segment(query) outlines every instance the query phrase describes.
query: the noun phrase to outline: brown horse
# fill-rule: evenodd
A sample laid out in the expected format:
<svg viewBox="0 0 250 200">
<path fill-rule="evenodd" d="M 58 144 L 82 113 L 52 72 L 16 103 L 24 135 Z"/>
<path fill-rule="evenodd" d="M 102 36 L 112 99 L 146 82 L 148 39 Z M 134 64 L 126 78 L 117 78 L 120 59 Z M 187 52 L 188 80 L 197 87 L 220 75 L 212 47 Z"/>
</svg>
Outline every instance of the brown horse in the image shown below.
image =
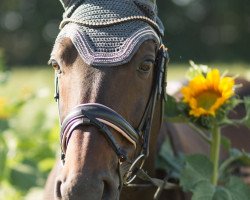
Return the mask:
<svg viewBox="0 0 250 200">
<path fill-rule="evenodd" d="M 69 39 L 65 39 L 60 43 L 56 44 L 55 49 L 55 58 L 64 63 L 60 65 L 64 73 L 60 80 L 61 112 L 62 120 L 70 110 L 80 103 L 92 102 L 97 102 L 105 105 L 120 113 L 123 116 L 136 128 L 144 112 L 151 90 L 153 78 L 153 63 L 150 63 L 150 69 L 146 72 L 138 72 L 134 66 L 142 64 L 147 64 L 149 58 L 155 60 L 156 52 L 154 41 L 146 41 L 140 48 L 136 54 L 129 63 L 119 67 L 119 69 L 113 68 L 100 69 L 91 67 L 85 64 L 83 60 L 79 57 L 75 48 Z M 65 163 L 63 166 L 58 162 L 50 175 L 46 188 L 46 192 L 45 199 L 118 199 L 119 193 L 118 157 L 98 129 L 92 126 L 86 126 L 75 129 L 68 144 L 67 149 Z M 154 116 L 153 130 L 156 130 L 152 135 L 150 142 L 150 146 L 155 146 L 158 131 L 160 126 L 161 104 L 157 103 Z M 114 136 L 120 145 L 127 152 L 128 157 L 132 159 L 135 153 L 134 146 L 125 139 L 117 132 L 113 131 Z M 147 169 L 150 175 L 154 175 L 154 160 L 155 148 L 150 148 L 150 155 L 145 164 L 145 169 Z"/>
<path fill-rule="evenodd" d="M 62 30 L 57 39 L 51 55 L 50 61 L 56 72 L 56 90 L 55 97 L 58 102 L 59 114 L 61 125 L 61 139 L 62 155 L 54 167 L 49 177 L 46 185 L 44 199 L 56 199 L 114 200 L 121 199 L 125 200 L 152 199 L 157 188 L 166 183 L 150 179 L 140 168 L 144 165 L 144 170 L 152 177 L 157 175 L 155 167 L 155 156 L 158 150 L 156 145 L 161 124 L 163 93 L 162 77 L 164 76 L 164 60 L 166 60 L 166 53 L 160 42 L 162 34 L 159 20 L 156 15 L 156 7 L 153 0 L 102 0 L 70 0 L 62 0 L 65 9 L 64 18 L 61 24 Z M 171 200 L 184 199 L 183 195 L 178 189 L 162 193 L 159 199 L 167 199 Z M 148 183 L 135 179 L 136 186 L 130 183 L 137 175 Z M 131 12 L 135 12 L 129 16 L 125 15 Z"/>
<path fill-rule="evenodd" d="M 144 163 L 144 168 L 148 175 L 155 176 L 155 160 L 157 137 L 161 124 L 163 94 L 162 87 L 167 53 L 161 43 L 161 30 L 159 20 L 155 14 L 156 7 L 154 1 L 142 0 L 131 1 L 123 0 L 107 0 L 99 1 L 95 0 L 73 1 L 62 0 L 65 10 L 64 19 L 61 25 L 62 30 L 56 41 L 52 52 L 50 61 L 56 72 L 56 90 L 55 97 L 58 102 L 59 115 L 61 123 L 61 141 L 62 153 L 61 160 L 58 160 L 49 177 L 46 185 L 44 199 L 83 199 L 88 200 L 145 199 L 153 199 L 157 184 L 149 184 L 145 187 L 129 187 L 124 185 L 131 185 L 139 170 L 145 178 L 146 174 L 141 169 Z M 118 43 L 119 46 L 112 53 L 112 48 Z M 133 11 L 132 16 L 125 15 Z M 162 195 L 161 199 L 167 199 Z"/>
</svg>

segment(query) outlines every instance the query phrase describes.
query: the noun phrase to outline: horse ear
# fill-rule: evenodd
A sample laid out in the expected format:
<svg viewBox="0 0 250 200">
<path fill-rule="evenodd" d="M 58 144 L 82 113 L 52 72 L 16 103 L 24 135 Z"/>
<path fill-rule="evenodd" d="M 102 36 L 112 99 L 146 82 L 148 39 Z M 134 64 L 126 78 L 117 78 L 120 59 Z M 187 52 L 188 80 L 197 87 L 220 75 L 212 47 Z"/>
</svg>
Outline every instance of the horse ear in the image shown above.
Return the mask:
<svg viewBox="0 0 250 200">
<path fill-rule="evenodd" d="M 159 31 L 163 37 L 164 33 L 164 26 L 162 22 L 159 18 L 158 15 L 157 0 L 134 0 L 134 1 L 139 3 L 139 4 L 143 5 L 143 10 L 145 11 L 146 15 L 148 15 L 152 17 L 150 18 L 154 18 L 154 19 L 158 25 L 159 27 Z"/>
</svg>

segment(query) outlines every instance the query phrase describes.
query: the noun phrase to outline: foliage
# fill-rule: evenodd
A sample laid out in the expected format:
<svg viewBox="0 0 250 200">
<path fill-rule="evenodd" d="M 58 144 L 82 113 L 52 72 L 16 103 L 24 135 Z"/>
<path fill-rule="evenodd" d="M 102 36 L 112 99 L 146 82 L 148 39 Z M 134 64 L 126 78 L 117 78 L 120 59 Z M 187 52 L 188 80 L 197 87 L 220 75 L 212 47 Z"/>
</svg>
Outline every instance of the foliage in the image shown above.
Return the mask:
<svg viewBox="0 0 250 200">
<path fill-rule="evenodd" d="M 49 54 L 56 36 L 59 31 L 58 27 L 63 11 L 62 7 L 60 4 L 59 0 L 55 1 L 48 1 L 26 0 L 2 0 L 0 3 L 0 43 L 6 50 L 7 62 L 10 64 L 20 65 L 21 64 L 44 64 L 47 62 Z"/>
<path fill-rule="evenodd" d="M 0 47 L 0 84 L 4 84 L 7 80 L 8 75 L 6 67 L 5 53 L 4 49 Z"/>
<path fill-rule="evenodd" d="M 185 62 L 189 59 L 196 59 L 208 61 L 236 61 L 240 60 L 248 62 L 250 58 L 248 54 L 248 44 L 250 43 L 249 30 L 249 25 L 250 1 L 245 0 L 241 3 L 234 0 L 222 0 L 218 1 L 202 0 L 173 0 L 169 1 L 163 0 L 157 0 L 159 10 L 159 14 L 165 26 L 165 33 L 164 42 L 170 49 L 171 60 L 177 62 Z M 44 1 L 34 0 L 0 0 L 0 44 L 5 48 L 8 59 L 8 63 L 15 65 L 34 64 L 45 64 L 48 59 L 48 56 L 58 31 L 58 26 L 62 17 L 63 9 L 58 0 L 48 0 Z"/>
<path fill-rule="evenodd" d="M 58 149 L 57 140 L 58 127 L 56 121 L 56 113 L 46 112 L 46 109 L 43 107 L 39 110 L 34 109 L 32 105 L 35 101 L 41 99 L 41 90 L 33 92 L 23 90 L 13 99 L 7 96 L 0 95 L 0 174 L 0 197 L 4 196 L 6 200 L 18 199 L 22 199 L 33 192 L 35 190 L 42 191 L 41 187 L 43 187 L 49 171 L 50 171 L 54 163 L 56 149 Z M 4 85 L 0 85 L 0 89 L 3 89 Z M 49 111 L 51 108 L 47 107 Z"/>
<path fill-rule="evenodd" d="M 167 138 L 162 145 L 162 146 L 157 156 L 156 164 L 158 168 L 159 168 L 163 170 L 168 169 L 168 175 L 173 179 L 178 179 L 183 168 L 185 163 L 185 159 L 184 155 L 181 154 L 175 155 L 172 148 L 169 140 Z"/>
<path fill-rule="evenodd" d="M 229 63 L 236 60 L 246 60 L 247 53 L 247 47 L 245 44 L 250 43 L 248 37 L 249 31 L 247 26 L 242 26 L 246 20 L 249 24 L 249 16 L 244 13 L 249 13 L 250 5 L 249 7 L 250 1 L 245 1 L 238 3 L 233 0 L 222 0 L 218 1 L 200 0 L 170 0 L 172 1 L 157 0 L 158 4 L 160 17 L 162 19 L 166 29 L 166 33 L 165 42 L 169 48 L 172 61 L 182 62 L 186 62 L 191 59 L 208 62 L 217 60 L 227 62 Z"/>
<path fill-rule="evenodd" d="M 59 149 L 57 119 L 57 109 L 52 97 L 45 96 L 45 99 L 52 99 L 45 103 L 42 97 L 44 92 L 41 88 L 46 83 L 50 82 L 52 87 L 53 79 L 52 73 L 50 81 L 49 77 L 50 70 L 43 66 L 46 73 L 40 69 L 29 69 L 31 68 L 21 69 L 17 68 L 10 72 L 4 84 L 0 83 L 0 97 L 7 99 L 8 105 L 12 108 L 16 103 L 20 101 L 24 103 L 2 124 L 8 125 L 0 128 L 0 176 L 2 177 L 0 181 L 0 200 L 3 196 L 5 200 L 40 199 L 43 186 L 49 170 L 54 161 L 55 153 Z M 164 145 L 164 152 L 162 148 L 160 155 L 161 159 L 160 163 L 164 168 L 168 163 L 172 170 L 171 177 L 180 178 L 180 171 L 185 165 L 184 155 L 179 155 L 177 160 L 173 153 L 169 149 L 171 148 Z M 240 151 L 232 149 L 231 154 L 237 161 L 239 157 L 244 163 L 248 163 L 246 159 L 247 155 Z M 179 66 L 174 66 L 170 71 L 171 75 L 175 75 L 184 74 L 179 72 Z M 174 117 L 180 105 L 175 106 L 177 102 L 173 99 L 171 108 L 173 108 L 172 115 Z M 224 166 L 228 170 L 233 160 L 225 160 L 221 166 L 223 171 Z M 26 86 L 20 83 L 25 82 L 32 86 L 37 85 L 31 89 L 23 88 Z M 176 121 L 180 121 L 180 117 L 175 117 Z M 234 189 L 237 190 L 241 187 L 240 184 Z M 239 71 L 238 66 L 234 71 Z M 227 145 L 231 146 L 226 140 Z M 33 181 L 34 185 L 29 184 Z M 23 182 L 29 182 L 27 185 Z M 169 143 L 165 140 L 165 144 Z M 232 186 L 234 181 L 231 182 Z M 247 70 L 245 68 L 243 72 Z M 3 120 L 1 119 L 1 125 Z M 9 82 L 11 86 L 9 87 Z"/>
<path fill-rule="evenodd" d="M 186 191 L 192 192 L 192 200 L 236 200 L 238 199 L 245 200 L 249 199 L 250 193 L 250 187 L 245 184 L 242 180 L 232 175 L 233 164 L 239 162 L 244 165 L 250 165 L 250 154 L 246 152 L 231 148 L 230 140 L 221 136 L 221 127 L 225 125 L 237 125 L 242 124 L 249 127 L 250 107 L 250 98 L 246 97 L 242 100 L 235 95 L 232 96 L 233 88 L 230 86 L 234 78 L 228 77 L 224 74 L 218 78 L 219 72 L 215 69 L 211 69 L 203 65 L 199 66 L 191 62 L 191 67 L 188 73 L 190 80 L 188 86 L 184 86 L 181 91 L 184 96 L 181 100 L 177 100 L 173 97 L 169 96 L 166 106 L 169 112 L 166 115 L 166 120 L 174 122 L 184 122 L 191 126 L 210 146 L 210 159 L 205 155 L 199 155 L 183 156 L 180 163 L 180 158 L 174 159 L 172 155 L 169 160 L 169 150 L 163 148 L 160 153 L 161 162 L 167 162 L 169 170 L 174 171 L 169 174 L 177 174 L 180 181 L 180 186 Z M 246 110 L 246 115 L 241 119 L 233 119 L 229 118 L 229 112 L 233 110 L 239 103 L 244 103 Z M 220 163 L 220 147 L 222 143 L 229 154 L 228 158 Z M 213 107 L 217 99 L 224 98 L 222 103 L 217 107 Z M 203 109 L 203 112 L 196 113 L 192 112 L 194 102 L 195 102 L 195 109 Z M 214 100 L 209 106 L 205 101 L 209 101 Z M 223 97 L 222 92 L 226 92 L 228 95 Z M 214 108 L 213 112 L 206 112 L 212 108 Z M 205 93 L 205 98 L 199 98 Z M 170 168 L 174 164 L 176 168 Z"/>
<path fill-rule="evenodd" d="M 238 177 L 230 176 L 227 181 L 225 185 L 216 186 L 212 184 L 210 179 L 213 174 L 213 165 L 211 161 L 207 157 L 203 155 L 193 155 L 188 157 L 187 155 L 185 168 L 183 169 L 181 179 L 181 184 L 184 190 L 193 192 L 192 200 L 239 200 L 237 199 L 244 200 L 248 200 L 250 195 L 250 187 L 245 184 Z"/>
</svg>

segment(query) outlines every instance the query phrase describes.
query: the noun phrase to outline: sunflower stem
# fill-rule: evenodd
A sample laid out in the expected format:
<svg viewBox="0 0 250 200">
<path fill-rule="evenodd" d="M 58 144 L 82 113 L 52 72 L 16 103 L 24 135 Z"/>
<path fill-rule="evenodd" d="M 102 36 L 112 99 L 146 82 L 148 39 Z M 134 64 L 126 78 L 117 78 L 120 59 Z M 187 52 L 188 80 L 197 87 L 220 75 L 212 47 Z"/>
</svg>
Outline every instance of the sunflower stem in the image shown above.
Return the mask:
<svg viewBox="0 0 250 200">
<path fill-rule="evenodd" d="M 211 183 L 214 185 L 217 185 L 218 181 L 219 163 L 220 153 L 221 135 L 220 129 L 216 123 L 214 123 L 212 130 L 212 137 L 210 153 L 210 157 L 211 161 L 213 164 L 213 171 L 211 179 Z"/>
</svg>

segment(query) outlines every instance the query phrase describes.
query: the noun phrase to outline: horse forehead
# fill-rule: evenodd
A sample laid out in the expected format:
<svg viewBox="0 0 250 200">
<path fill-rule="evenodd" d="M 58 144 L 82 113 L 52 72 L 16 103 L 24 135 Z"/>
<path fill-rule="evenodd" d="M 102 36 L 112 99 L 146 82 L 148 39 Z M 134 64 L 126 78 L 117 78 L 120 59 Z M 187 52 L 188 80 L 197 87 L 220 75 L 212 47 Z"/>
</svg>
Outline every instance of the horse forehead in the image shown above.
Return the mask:
<svg viewBox="0 0 250 200">
<path fill-rule="evenodd" d="M 63 61 L 66 65 L 70 65 L 73 64 L 78 56 L 78 53 L 74 45 L 70 39 L 69 38 L 65 38 L 62 40 L 58 41 L 55 43 L 51 53 L 51 58 L 54 59 L 61 61 Z"/>
<path fill-rule="evenodd" d="M 151 39 L 144 41 L 139 47 L 139 48 L 135 54 L 135 56 L 131 58 L 140 57 L 151 56 L 153 60 L 154 59 L 155 59 L 156 54 L 158 49 L 158 44 L 156 44 L 154 40 L 149 40 Z"/>
</svg>

